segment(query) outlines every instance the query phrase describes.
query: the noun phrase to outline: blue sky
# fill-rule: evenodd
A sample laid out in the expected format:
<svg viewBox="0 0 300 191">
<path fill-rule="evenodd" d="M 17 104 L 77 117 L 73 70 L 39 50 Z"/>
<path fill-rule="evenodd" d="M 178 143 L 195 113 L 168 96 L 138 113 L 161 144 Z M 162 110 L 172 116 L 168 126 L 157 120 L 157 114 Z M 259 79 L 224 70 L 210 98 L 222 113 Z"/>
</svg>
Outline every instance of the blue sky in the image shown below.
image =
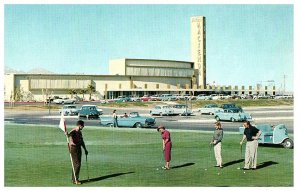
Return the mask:
<svg viewBox="0 0 300 191">
<path fill-rule="evenodd" d="M 190 44 L 190 16 L 206 16 L 207 48 L 207 79 L 210 83 L 214 81 L 222 85 L 251 85 L 270 80 L 274 80 L 277 87 L 283 86 L 283 74 L 287 75 L 286 82 L 286 90 L 293 90 L 293 61 L 294 43 L 293 34 L 294 26 L 292 5 L 5 5 L 4 52 L 4 57 L 5 66 L 18 70 L 28 71 L 34 68 L 44 68 L 57 73 L 108 74 L 108 64 L 110 59 L 125 58 L 141 58 L 191 61 Z"/>
</svg>

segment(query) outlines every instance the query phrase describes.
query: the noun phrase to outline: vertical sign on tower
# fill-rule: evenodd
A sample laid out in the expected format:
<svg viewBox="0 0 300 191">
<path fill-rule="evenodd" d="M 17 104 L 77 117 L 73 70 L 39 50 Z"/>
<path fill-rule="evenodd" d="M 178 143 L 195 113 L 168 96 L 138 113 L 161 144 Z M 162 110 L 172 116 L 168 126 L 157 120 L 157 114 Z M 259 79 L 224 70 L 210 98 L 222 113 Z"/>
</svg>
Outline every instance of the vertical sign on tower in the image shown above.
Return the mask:
<svg viewBox="0 0 300 191">
<path fill-rule="evenodd" d="M 192 62 L 194 62 L 194 74 L 197 80 L 197 85 L 205 88 L 206 86 L 206 44 L 205 23 L 205 17 L 201 16 L 194 16 L 196 17 L 191 17 L 191 46 Z"/>
</svg>

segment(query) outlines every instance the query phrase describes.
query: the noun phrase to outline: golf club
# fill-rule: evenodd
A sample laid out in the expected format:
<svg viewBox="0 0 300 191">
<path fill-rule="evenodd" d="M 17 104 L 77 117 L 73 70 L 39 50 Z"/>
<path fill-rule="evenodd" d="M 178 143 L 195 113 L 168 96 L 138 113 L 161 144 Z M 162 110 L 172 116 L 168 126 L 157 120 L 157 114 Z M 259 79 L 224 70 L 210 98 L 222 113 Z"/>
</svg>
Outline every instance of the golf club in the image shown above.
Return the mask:
<svg viewBox="0 0 300 191">
<path fill-rule="evenodd" d="M 156 168 L 156 170 L 160 170 L 163 169 L 164 166 L 164 151 L 163 149 L 162 152 L 161 162 L 163 165 L 163 166 L 159 166 L 161 167 Z"/>
<path fill-rule="evenodd" d="M 240 145 L 240 158 L 243 159 L 243 155 L 242 152 L 243 148 L 242 147 L 244 146 Z M 239 167 L 239 168 L 237 169 L 242 170 L 242 164 L 240 162 Z"/>
<path fill-rule="evenodd" d="M 88 177 L 88 181 L 90 181 L 89 176 L 89 170 L 88 165 L 87 154 L 86 157 L 86 164 Z"/>
<path fill-rule="evenodd" d="M 209 155 L 208 153 L 209 157 L 208 155 L 207 165 L 205 169 L 206 172 L 210 166 L 211 162 L 208 162 L 212 160 L 212 144 L 209 144 Z"/>
</svg>

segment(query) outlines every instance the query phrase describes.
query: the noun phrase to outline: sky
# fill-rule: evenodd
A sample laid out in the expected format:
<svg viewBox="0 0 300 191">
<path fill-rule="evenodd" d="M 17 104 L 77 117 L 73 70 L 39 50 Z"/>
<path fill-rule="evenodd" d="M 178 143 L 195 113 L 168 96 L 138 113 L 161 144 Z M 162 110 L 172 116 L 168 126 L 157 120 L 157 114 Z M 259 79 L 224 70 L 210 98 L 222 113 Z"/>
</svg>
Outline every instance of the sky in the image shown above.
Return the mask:
<svg viewBox="0 0 300 191">
<path fill-rule="evenodd" d="M 285 83 L 287 91 L 293 91 L 294 34 L 293 5 L 169 5 L 16 5 L 18 4 L 4 6 L 4 65 L 17 70 L 28 71 L 34 68 L 44 68 L 53 72 L 64 74 L 82 73 L 87 74 L 108 74 L 109 60 L 121 58 L 134 58 L 191 61 L 190 34 L 190 16 L 206 16 L 206 28 L 207 82 L 211 84 L 214 80 L 219 85 L 256 85 L 258 82 L 268 86 L 268 81 L 273 81 L 278 89 L 283 88 L 284 75 L 286 75 Z"/>
</svg>

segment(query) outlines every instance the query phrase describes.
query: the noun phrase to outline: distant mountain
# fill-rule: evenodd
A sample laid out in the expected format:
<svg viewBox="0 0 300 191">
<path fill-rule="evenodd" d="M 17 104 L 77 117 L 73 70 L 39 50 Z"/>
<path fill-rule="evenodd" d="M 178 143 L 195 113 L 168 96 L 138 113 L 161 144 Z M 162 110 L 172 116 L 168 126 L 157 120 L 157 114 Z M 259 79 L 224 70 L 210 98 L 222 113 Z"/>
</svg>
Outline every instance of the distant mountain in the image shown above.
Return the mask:
<svg viewBox="0 0 300 191">
<path fill-rule="evenodd" d="M 10 73 L 26 73 L 24 71 L 16 70 L 11 68 L 7 66 L 5 66 L 5 72 L 4 70 L 5 74 Z"/>
<path fill-rule="evenodd" d="M 54 72 L 52 72 L 43 68 L 35 68 L 30 70 L 26 73 L 31 74 L 54 74 Z"/>
<path fill-rule="evenodd" d="M 5 66 L 5 74 L 11 73 L 15 73 L 20 74 L 20 73 L 25 74 L 54 74 L 54 72 L 52 72 L 43 68 L 36 68 L 32 69 L 27 72 L 19 70 L 16 70 L 7 66 Z"/>
</svg>

